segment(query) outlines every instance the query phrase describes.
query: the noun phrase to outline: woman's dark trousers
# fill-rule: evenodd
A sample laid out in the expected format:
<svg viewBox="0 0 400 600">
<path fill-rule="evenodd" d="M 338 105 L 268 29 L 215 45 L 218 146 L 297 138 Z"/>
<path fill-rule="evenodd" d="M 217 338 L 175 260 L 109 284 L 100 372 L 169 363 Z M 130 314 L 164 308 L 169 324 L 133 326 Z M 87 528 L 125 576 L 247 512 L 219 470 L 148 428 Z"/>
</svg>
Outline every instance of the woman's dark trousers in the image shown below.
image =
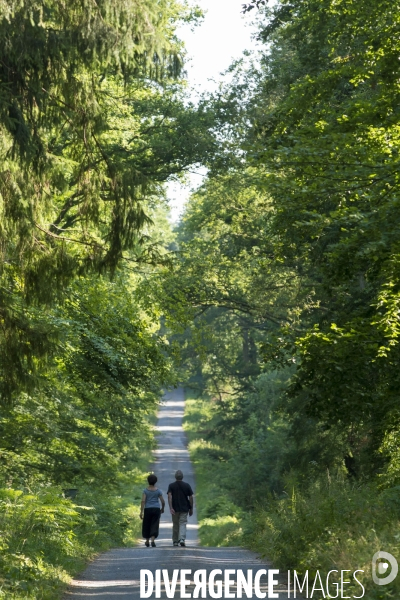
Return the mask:
<svg viewBox="0 0 400 600">
<path fill-rule="evenodd" d="M 142 525 L 142 534 L 143 538 L 148 539 L 152 537 L 157 538 L 159 534 L 159 526 L 161 514 L 160 508 L 154 508 L 144 508 L 144 515 Z"/>
</svg>

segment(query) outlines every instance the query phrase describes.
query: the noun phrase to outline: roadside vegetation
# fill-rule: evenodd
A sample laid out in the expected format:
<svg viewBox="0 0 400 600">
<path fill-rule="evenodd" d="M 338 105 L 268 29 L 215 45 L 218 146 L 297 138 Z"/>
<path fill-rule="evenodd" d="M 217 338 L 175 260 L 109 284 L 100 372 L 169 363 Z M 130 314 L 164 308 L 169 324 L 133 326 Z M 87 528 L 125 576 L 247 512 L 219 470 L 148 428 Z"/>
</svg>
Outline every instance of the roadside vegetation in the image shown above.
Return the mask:
<svg viewBox="0 0 400 600">
<path fill-rule="evenodd" d="M 180 22 L 195 24 L 202 11 L 177 0 L 100 0 L 96 2 L 10 1 L 0 5 L 0 524 L 0 598 L 52 598 L 91 555 L 112 545 L 131 543 L 138 521 L 131 500 L 153 441 L 147 427 L 163 387 L 182 381 L 192 391 L 185 422 L 197 471 L 202 542 L 209 544 L 245 544 L 264 553 L 280 567 L 299 570 L 364 569 L 369 600 L 397 597 L 399 584 L 372 586 L 369 568 L 373 552 L 383 549 L 397 555 L 400 537 L 400 368 L 400 87 L 400 11 L 390 0 L 288 0 L 247 2 L 242 9 L 254 15 L 260 52 L 237 61 L 229 70 L 229 83 L 191 103 L 184 79 L 185 51 L 175 32 Z M 171 231 L 165 205 L 165 184 L 200 165 L 208 172 L 201 186 L 192 193 L 181 222 Z M 69 489 L 79 489 L 75 501 L 65 497 Z"/>
<path fill-rule="evenodd" d="M 174 383 L 173 353 L 159 326 L 160 311 L 146 300 L 145 281 L 157 270 L 171 264 L 170 247 L 173 237 L 167 217 L 164 183 L 171 177 L 183 177 L 192 163 L 206 162 L 216 143 L 209 124 L 217 122 L 205 107 L 186 103 L 183 73 L 184 48 L 174 33 L 179 22 L 196 22 L 201 11 L 176 0 L 101 0 L 97 2 L 12 1 L 0 3 L 0 380 L 0 598 L 52 600 L 60 596 L 64 585 L 94 554 L 109 547 L 133 543 L 138 531 L 136 484 L 143 478 L 154 439 L 148 426 L 163 388 Z"/>
<path fill-rule="evenodd" d="M 76 497 L 72 500 L 65 496 L 65 490 L 59 486 L 33 484 L 32 488 L 9 486 L 0 490 L 0 525 L 2 537 L 0 570 L 2 578 L 1 597 L 16 600 L 24 598 L 51 600 L 61 596 L 72 576 L 82 571 L 88 560 L 93 558 L 99 552 L 118 546 L 133 545 L 139 536 L 141 524 L 138 507 L 140 503 L 141 491 L 150 458 L 145 446 L 142 461 L 130 472 L 119 473 L 118 481 L 111 490 L 98 485 L 80 485 Z"/>
<path fill-rule="evenodd" d="M 260 456 L 249 449 L 240 424 L 236 425 L 229 440 L 224 434 L 215 433 L 223 422 L 216 398 L 188 389 L 184 427 L 189 439 L 189 452 L 195 468 L 196 484 L 196 502 L 200 524 L 199 533 L 201 544 L 207 546 L 244 546 L 271 560 L 277 568 L 295 570 L 304 575 L 308 569 L 311 582 L 317 570 L 326 575 L 331 570 L 361 569 L 365 573 L 357 575 L 366 589 L 365 598 L 376 600 L 398 596 L 399 585 L 395 583 L 382 589 L 371 583 L 371 558 L 380 547 L 397 557 L 400 550 L 400 507 L 398 487 L 384 490 L 372 482 L 362 485 L 349 479 L 344 468 L 332 473 L 327 471 L 323 476 L 310 472 L 307 481 L 301 480 L 301 473 L 291 470 L 283 477 L 281 494 L 266 486 L 266 480 L 275 467 L 273 455 L 259 465 Z M 347 593 L 359 596 L 361 588 L 356 584 L 346 586 Z M 274 440 L 274 448 L 277 453 L 283 450 Z M 321 592 L 315 592 L 313 597 L 322 598 Z M 331 593 L 336 594 L 333 586 Z"/>
<path fill-rule="evenodd" d="M 216 440 L 210 441 L 208 428 L 211 424 L 212 418 L 212 404 L 206 400 L 201 398 L 190 390 L 186 390 L 186 400 L 184 422 L 184 428 L 189 441 L 190 458 L 195 468 L 196 488 L 195 492 L 197 513 L 199 521 L 199 536 L 201 545 L 214 547 L 225 546 L 238 546 L 244 544 L 244 527 L 247 521 L 245 512 L 240 507 L 231 492 L 231 487 L 229 483 L 229 474 L 224 464 L 231 454 L 228 448 L 223 450 Z"/>
<path fill-rule="evenodd" d="M 192 195 L 176 235 L 180 254 L 175 270 L 159 281 L 158 296 L 182 358 L 182 379 L 198 399 L 189 401 L 186 423 L 198 476 L 202 541 L 211 544 L 245 544 L 272 559 L 281 568 L 328 571 L 332 569 L 365 570 L 366 599 L 398 597 L 399 582 L 380 587 L 371 581 L 372 554 L 382 549 L 399 556 L 400 523 L 399 302 L 400 293 L 399 230 L 399 43 L 400 13 L 389 1 L 283 0 L 272 5 L 261 0 L 247 5 L 259 24 L 260 54 L 253 64 L 249 58 L 231 66 L 232 81 L 208 102 L 225 100 L 227 121 L 223 151 L 200 187 Z"/>
</svg>

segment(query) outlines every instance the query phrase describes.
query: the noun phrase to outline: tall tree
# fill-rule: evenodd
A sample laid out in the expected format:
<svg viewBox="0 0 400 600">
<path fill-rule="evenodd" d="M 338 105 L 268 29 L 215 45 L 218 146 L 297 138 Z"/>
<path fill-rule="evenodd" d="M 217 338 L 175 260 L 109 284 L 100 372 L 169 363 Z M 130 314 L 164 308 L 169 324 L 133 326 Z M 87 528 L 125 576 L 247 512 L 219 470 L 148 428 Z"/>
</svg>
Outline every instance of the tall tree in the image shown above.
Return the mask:
<svg viewBox="0 0 400 600">
<path fill-rule="evenodd" d="M 363 433 L 353 443 L 353 451 L 365 444 L 365 434 L 376 447 L 386 430 L 397 422 L 398 352 L 395 308 L 398 304 L 398 160 L 399 140 L 398 83 L 398 43 L 399 15 L 389 2 L 366 2 L 361 6 L 351 1 L 326 2 L 281 2 L 271 10 L 268 23 L 261 28 L 260 38 L 271 43 L 271 52 L 265 55 L 259 89 L 252 104 L 253 124 L 250 138 L 252 162 L 263 165 L 276 211 L 274 227 L 282 240 L 281 257 L 297 257 L 313 282 L 316 298 L 316 327 L 298 339 L 299 368 L 292 387 L 293 397 L 306 413 L 316 415 L 333 424 L 342 421 L 361 428 Z M 378 409 L 382 420 L 377 425 L 375 415 Z"/>
<path fill-rule="evenodd" d="M 225 92 L 229 103 L 236 103 L 235 121 L 230 120 L 229 136 L 238 146 L 231 168 L 239 180 L 249 183 L 243 172 L 252 173 L 250 201 L 244 204 L 241 187 L 223 184 L 217 167 L 210 172 L 208 183 L 189 207 L 183 235 L 197 231 L 186 247 L 183 243 L 182 273 L 177 289 L 187 286 L 184 295 L 200 308 L 225 307 L 238 312 L 251 310 L 268 318 L 277 316 L 277 335 L 258 339 L 260 355 L 277 366 L 288 360 L 296 365 L 284 409 L 307 455 L 314 439 L 329 445 L 327 431 L 337 431 L 337 458 L 344 459 L 352 475 L 363 470 L 369 475 L 382 466 L 379 450 L 388 433 L 399 431 L 398 389 L 399 225 L 398 183 L 399 126 L 398 93 L 400 16 L 389 1 L 356 3 L 352 0 L 283 0 L 269 7 L 263 2 L 250 3 L 260 10 L 259 40 L 265 44 L 259 64 L 246 70 L 241 64 L 235 66 L 233 84 Z M 270 293 L 274 282 L 283 286 L 279 293 Z"/>
<path fill-rule="evenodd" d="M 75 2 L 62 3 L 46 0 L 42 2 L 14 2 L 2 5 L 0 20 L 0 141 L 1 170 L 0 175 L 0 320 L 2 324 L 0 376 L 0 396 L 8 401 L 20 388 L 30 392 L 35 384 L 35 373 L 53 345 L 54 337 L 50 328 L 30 319 L 25 304 L 47 305 L 62 300 L 64 291 L 74 277 L 93 271 L 114 273 L 120 260 L 153 263 L 158 260 L 156 247 L 149 239 L 147 230 L 151 221 L 147 213 L 163 194 L 162 185 L 171 176 L 179 176 L 192 164 L 206 159 L 213 148 L 212 117 L 203 106 L 184 106 L 179 78 L 184 50 L 174 34 L 177 21 L 193 19 L 197 13 L 175 0 Z"/>
</svg>

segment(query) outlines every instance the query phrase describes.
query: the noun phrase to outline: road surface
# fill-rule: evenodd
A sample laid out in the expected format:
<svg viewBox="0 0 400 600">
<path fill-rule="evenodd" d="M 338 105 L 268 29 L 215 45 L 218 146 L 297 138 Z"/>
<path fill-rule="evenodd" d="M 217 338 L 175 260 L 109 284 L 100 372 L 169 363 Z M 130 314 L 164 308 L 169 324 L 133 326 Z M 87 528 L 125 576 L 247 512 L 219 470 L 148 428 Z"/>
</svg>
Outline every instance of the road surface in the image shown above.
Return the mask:
<svg viewBox="0 0 400 600">
<path fill-rule="evenodd" d="M 138 600 L 140 596 L 140 569 L 148 569 L 154 573 L 156 569 L 167 569 L 171 580 L 173 569 L 189 569 L 193 572 L 199 569 L 205 569 L 207 574 L 214 569 L 240 569 L 247 573 L 247 569 L 252 569 L 254 573 L 261 569 L 267 569 L 272 566 L 261 560 L 252 552 L 239 548 L 207 548 L 199 546 L 198 535 L 198 526 L 196 510 L 188 523 L 187 548 L 173 547 L 171 539 L 172 527 L 169 511 L 167 509 L 161 520 L 159 536 L 156 549 L 143 547 L 115 549 L 101 555 L 91 563 L 83 574 L 73 582 L 65 595 L 65 600 Z M 184 390 L 180 388 L 166 394 L 158 416 L 157 428 L 158 448 L 155 452 L 154 471 L 158 478 L 158 486 L 165 494 L 169 483 L 174 481 L 174 474 L 177 469 L 183 470 L 185 480 L 189 482 L 195 491 L 194 475 L 187 448 L 187 441 L 182 426 L 184 407 Z M 287 593 L 282 585 L 277 588 L 280 592 L 279 598 L 287 598 Z M 262 576 L 262 591 L 267 591 L 267 578 Z M 179 584 L 174 598 L 180 598 Z M 166 598 L 164 586 L 162 586 L 161 593 L 162 598 Z"/>
</svg>

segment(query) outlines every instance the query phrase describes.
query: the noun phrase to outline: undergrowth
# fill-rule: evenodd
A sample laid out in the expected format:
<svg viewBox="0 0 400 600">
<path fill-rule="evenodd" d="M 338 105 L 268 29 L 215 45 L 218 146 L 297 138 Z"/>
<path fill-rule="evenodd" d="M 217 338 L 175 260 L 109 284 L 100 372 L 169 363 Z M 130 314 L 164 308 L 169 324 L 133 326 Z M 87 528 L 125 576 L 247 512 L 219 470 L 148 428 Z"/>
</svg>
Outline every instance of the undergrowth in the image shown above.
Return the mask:
<svg viewBox="0 0 400 600">
<path fill-rule="evenodd" d="M 400 590 L 399 578 L 387 586 L 377 586 L 372 581 L 372 557 L 379 549 L 389 552 L 396 557 L 400 557 L 400 487 L 381 489 L 377 483 L 354 482 L 340 470 L 334 474 L 327 473 L 305 481 L 297 479 L 295 471 L 284 476 L 284 492 L 276 494 L 257 481 L 258 500 L 254 501 L 254 495 L 248 490 L 248 504 L 242 490 L 243 485 L 235 465 L 236 459 L 234 450 L 213 431 L 213 404 L 208 398 L 192 398 L 189 390 L 186 404 L 185 429 L 189 439 L 189 449 L 195 469 L 197 487 L 196 496 L 200 527 L 199 532 L 201 544 L 208 546 L 246 546 L 272 561 L 276 567 L 284 571 L 290 569 L 304 575 L 308 569 L 311 582 L 318 569 L 323 579 L 331 569 L 344 570 L 350 570 L 350 575 L 358 569 L 365 571 L 357 575 L 365 587 L 364 599 L 371 600 L 398 598 Z M 361 596 L 362 590 L 354 580 L 344 588 L 344 596 Z M 332 585 L 329 596 L 325 588 L 326 598 L 335 597 L 335 589 Z M 312 598 L 323 598 L 322 592 L 315 592 Z"/>
<path fill-rule="evenodd" d="M 186 402 L 184 424 L 184 428 L 189 440 L 189 448 L 191 460 L 194 465 L 196 478 L 196 487 L 195 494 L 197 510 L 199 521 L 199 535 L 201 544 L 205 546 L 240 546 L 242 542 L 245 513 L 232 499 L 229 487 L 228 475 L 225 463 L 227 453 L 220 446 L 205 439 L 208 433 L 208 427 L 211 416 L 210 405 L 208 401 L 187 397 Z"/>
<path fill-rule="evenodd" d="M 73 576 L 80 572 L 88 561 L 98 553 L 113 547 L 134 545 L 140 534 L 141 522 L 139 518 L 141 491 L 149 463 L 151 450 L 143 448 L 140 460 L 130 472 L 118 475 L 118 485 L 106 490 L 95 485 L 81 485 L 74 500 L 65 498 L 61 487 L 42 484 L 18 489 L 11 486 L 0 488 L 0 597 L 9 600 L 53 600 L 60 597 Z"/>
</svg>

